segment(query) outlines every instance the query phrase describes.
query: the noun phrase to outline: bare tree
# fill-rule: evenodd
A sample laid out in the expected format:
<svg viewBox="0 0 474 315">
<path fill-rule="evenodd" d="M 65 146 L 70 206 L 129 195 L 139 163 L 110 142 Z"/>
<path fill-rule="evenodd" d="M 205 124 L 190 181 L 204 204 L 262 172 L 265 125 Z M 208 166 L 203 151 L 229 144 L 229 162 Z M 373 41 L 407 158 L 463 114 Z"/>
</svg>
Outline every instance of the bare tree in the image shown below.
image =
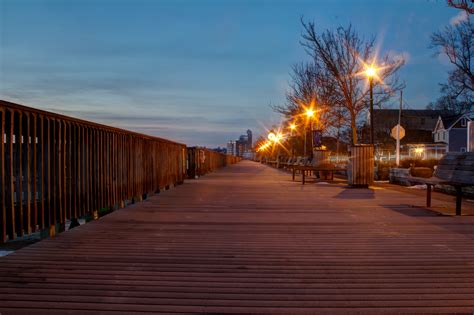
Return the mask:
<svg viewBox="0 0 474 315">
<path fill-rule="evenodd" d="M 333 94 L 330 105 L 337 109 L 343 108 L 349 119 L 353 144 L 357 144 L 357 120 L 360 113 L 368 107 L 367 97 L 369 92 L 367 86 L 367 79 L 363 74 L 366 69 L 366 64 L 373 62 L 375 55 L 375 39 L 367 40 L 360 37 L 350 25 L 346 28 L 340 27 L 334 31 L 330 30 L 318 34 L 314 23 L 310 22 L 306 23 L 302 20 L 304 30 L 301 43 L 311 57 L 316 69 L 320 69 L 320 73 L 324 74 L 322 82 L 335 86 L 330 88 Z M 375 104 L 379 105 L 388 99 L 395 92 L 403 87 L 394 74 L 404 63 L 403 58 L 394 59 L 387 55 L 378 62 L 377 80 L 374 80 L 374 90 Z"/>
<path fill-rule="evenodd" d="M 473 67 L 474 59 L 474 27 L 470 19 L 468 14 L 466 20 L 462 21 L 455 25 L 451 25 L 447 26 L 441 31 L 436 32 L 432 34 L 430 47 L 437 50 L 435 55 L 444 54 L 455 68 L 449 72 L 448 80 L 446 84 L 441 84 L 441 92 L 450 99 L 458 99 L 462 102 L 472 102 L 474 99 L 474 72 Z"/>
<path fill-rule="evenodd" d="M 474 14 L 474 1 L 472 0 L 447 0 L 447 4 L 452 7 L 463 10 L 467 13 L 470 14 Z"/>
<path fill-rule="evenodd" d="M 448 112 L 452 112 L 458 114 L 467 112 L 473 110 L 474 106 L 472 99 L 470 100 L 461 100 L 458 98 L 454 98 L 448 95 L 442 95 L 434 102 L 432 102 L 425 108 L 433 110 L 443 110 Z"/>
<path fill-rule="evenodd" d="M 290 74 L 290 88 L 286 95 L 286 104 L 272 107 L 275 111 L 280 113 L 290 120 L 294 120 L 294 118 L 304 114 L 305 109 L 314 107 L 318 112 L 318 119 L 321 125 L 327 126 L 331 125 L 332 117 L 331 107 L 335 106 L 339 103 L 337 99 L 338 94 L 335 93 L 336 85 L 328 80 L 331 78 L 316 64 L 311 63 L 299 63 L 294 65 Z"/>
</svg>

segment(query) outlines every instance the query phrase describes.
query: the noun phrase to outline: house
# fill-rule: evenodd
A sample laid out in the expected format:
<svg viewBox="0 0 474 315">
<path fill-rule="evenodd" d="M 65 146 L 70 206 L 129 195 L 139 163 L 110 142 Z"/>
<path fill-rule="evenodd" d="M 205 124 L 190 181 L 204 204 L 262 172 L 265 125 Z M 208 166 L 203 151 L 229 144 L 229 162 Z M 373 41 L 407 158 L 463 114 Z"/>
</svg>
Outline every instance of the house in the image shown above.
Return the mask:
<svg viewBox="0 0 474 315">
<path fill-rule="evenodd" d="M 409 157 L 426 158 L 440 158 L 446 151 L 446 145 L 442 143 L 435 143 L 433 137 L 433 132 L 438 122 L 439 117 L 451 116 L 454 112 L 439 110 L 426 110 L 406 109 L 401 111 L 401 125 L 405 131 L 405 135 L 401 140 L 401 145 L 402 155 Z M 374 109 L 374 130 L 377 147 L 378 155 L 392 157 L 395 152 L 396 146 L 396 141 L 391 135 L 392 129 L 398 124 L 399 118 L 399 109 Z"/>
<path fill-rule="evenodd" d="M 439 116 L 435 127 L 433 131 L 433 135 L 435 143 L 444 143 L 446 146 L 446 152 L 466 152 L 468 148 L 468 123 L 474 120 L 474 110 L 466 113 L 462 114 L 446 116 Z"/>
</svg>

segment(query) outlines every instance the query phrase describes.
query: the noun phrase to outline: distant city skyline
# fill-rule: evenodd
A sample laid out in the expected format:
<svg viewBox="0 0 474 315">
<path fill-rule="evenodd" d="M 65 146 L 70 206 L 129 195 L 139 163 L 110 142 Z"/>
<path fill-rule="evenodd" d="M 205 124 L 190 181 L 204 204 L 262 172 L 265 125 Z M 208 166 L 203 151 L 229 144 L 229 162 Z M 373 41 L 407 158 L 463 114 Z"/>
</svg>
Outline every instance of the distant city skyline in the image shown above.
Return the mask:
<svg viewBox="0 0 474 315">
<path fill-rule="evenodd" d="M 410 108 L 423 108 L 439 96 L 439 84 L 446 81 L 449 64 L 443 57 L 433 57 L 434 51 L 428 48 L 430 34 L 459 19 L 460 11 L 447 7 L 445 0 L 337 1 L 191 1 L 179 0 L 175 1 L 23 0 L 0 0 L 0 98 L 30 106 L 174 140 L 191 145 L 224 147 L 230 139 L 235 139 L 243 130 L 252 129 L 255 139 L 265 128 L 279 122 L 280 116 L 272 111 L 269 104 L 283 104 L 291 65 L 308 59 L 299 43 L 301 31 L 300 18 L 313 20 L 321 30 L 351 23 L 359 33 L 367 38 L 375 35 L 381 52 L 404 56 L 408 61 L 398 74 L 407 86 L 404 92 L 406 103 Z"/>
</svg>

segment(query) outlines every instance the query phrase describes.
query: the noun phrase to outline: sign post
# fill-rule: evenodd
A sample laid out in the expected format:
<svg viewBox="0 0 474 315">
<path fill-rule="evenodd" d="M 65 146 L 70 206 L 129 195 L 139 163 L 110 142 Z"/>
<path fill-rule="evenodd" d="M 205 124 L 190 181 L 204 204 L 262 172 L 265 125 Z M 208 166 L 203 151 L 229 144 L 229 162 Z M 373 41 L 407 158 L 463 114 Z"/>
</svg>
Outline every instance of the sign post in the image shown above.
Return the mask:
<svg viewBox="0 0 474 315">
<path fill-rule="evenodd" d="M 397 166 L 399 166 L 400 158 L 400 141 L 405 135 L 405 129 L 399 124 L 396 125 L 396 126 L 392 128 L 391 132 L 391 136 L 396 139 L 396 162 Z"/>
</svg>

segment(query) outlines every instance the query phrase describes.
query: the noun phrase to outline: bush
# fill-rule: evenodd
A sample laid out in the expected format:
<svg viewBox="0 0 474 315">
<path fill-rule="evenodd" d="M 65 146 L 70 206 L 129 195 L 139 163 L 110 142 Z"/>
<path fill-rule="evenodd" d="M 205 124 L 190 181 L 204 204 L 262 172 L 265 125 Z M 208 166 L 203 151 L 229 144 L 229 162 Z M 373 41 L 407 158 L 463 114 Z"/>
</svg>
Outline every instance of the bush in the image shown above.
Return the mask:
<svg viewBox="0 0 474 315">
<path fill-rule="evenodd" d="M 410 168 L 411 166 L 416 167 L 425 167 L 434 170 L 434 166 L 438 165 L 439 159 L 429 159 L 425 160 L 415 159 L 405 159 L 400 161 L 400 168 Z M 376 176 L 377 180 L 387 180 L 389 176 L 390 168 L 396 167 L 395 161 L 383 161 L 379 162 L 376 162 L 377 171 Z"/>
<path fill-rule="evenodd" d="M 401 167 L 405 168 L 409 168 L 410 166 L 421 167 L 427 167 L 433 170 L 434 168 L 434 166 L 438 165 L 439 159 L 428 159 L 424 160 L 414 159 L 406 159 L 401 161 L 400 166 Z"/>
<path fill-rule="evenodd" d="M 411 166 L 418 167 L 427 167 L 433 170 L 436 165 L 438 164 L 439 160 L 440 159 L 427 159 L 425 160 L 415 159 L 409 158 L 411 159 L 405 159 L 400 161 L 400 168 L 410 168 Z M 381 162 L 376 162 L 376 166 L 381 169 L 396 167 L 396 165 L 395 161 L 383 161 Z"/>
</svg>

